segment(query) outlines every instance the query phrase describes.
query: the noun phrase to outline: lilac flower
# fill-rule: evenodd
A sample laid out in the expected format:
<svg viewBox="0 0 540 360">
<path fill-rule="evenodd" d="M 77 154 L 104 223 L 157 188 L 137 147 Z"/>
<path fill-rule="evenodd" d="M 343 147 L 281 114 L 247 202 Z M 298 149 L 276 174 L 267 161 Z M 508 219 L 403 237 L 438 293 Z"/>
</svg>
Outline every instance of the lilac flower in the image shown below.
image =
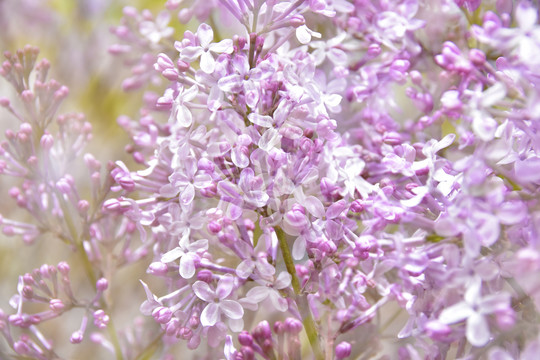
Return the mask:
<svg viewBox="0 0 540 360">
<path fill-rule="evenodd" d="M 286 272 L 281 272 L 273 282 L 261 279 L 256 281 L 263 285 L 259 286 L 255 286 L 247 292 L 245 299 L 242 299 L 242 304 L 246 307 L 250 309 L 256 310 L 258 306 L 257 304 L 268 298 L 275 309 L 282 312 L 286 311 L 288 308 L 287 300 L 278 291 L 289 287 L 291 283 L 291 275 Z"/>
<path fill-rule="evenodd" d="M 218 43 L 212 43 L 214 35 L 213 29 L 208 25 L 203 23 L 198 27 L 197 34 L 198 45 L 192 44 L 180 49 L 180 56 L 183 61 L 192 62 L 200 57 L 200 64 L 201 68 L 205 73 L 210 74 L 214 71 L 215 63 L 214 54 L 219 54 L 224 53 L 229 54 L 233 51 L 232 40 L 228 39 L 224 39 Z"/>
<path fill-rule="evenodd" d="M 482 282 L 479 278 L 475 278 L 468 286 L 464 297 L 464 301 L 458 303 L 444 309 L 439 316 L 439 320 L 445 324 L 453 324 L 466 320 L 466 332 L 467 340 L 474 346 L 480 347 L 486 345 L 490 339 L 490 332 L 488 323 L 485 316 L 501 309 L 509 308 L 510 304 L 510 296 L 506 293 L 492 294 L 482 297 L 481 291 L 482 287 Z"/>
<path fill-rule="evenodd" d="M 203 326 L 215 326 L 221 319 L 221 314 L 230 319 L 229 325 L 233 331 L 240 331 L 243 327 L 243 319 L 244 311 L 240 303 L 234 300 L 227 299 L 231 294 L 234 289 L 234 277 L 227 274 L 218 281 L 215 291 L 205 282 L 201 281 L 197 281 L 193 284 L 192 289 L 198 298 L 208 303 L 202 311 L 200 320 Z"/>
</svg>

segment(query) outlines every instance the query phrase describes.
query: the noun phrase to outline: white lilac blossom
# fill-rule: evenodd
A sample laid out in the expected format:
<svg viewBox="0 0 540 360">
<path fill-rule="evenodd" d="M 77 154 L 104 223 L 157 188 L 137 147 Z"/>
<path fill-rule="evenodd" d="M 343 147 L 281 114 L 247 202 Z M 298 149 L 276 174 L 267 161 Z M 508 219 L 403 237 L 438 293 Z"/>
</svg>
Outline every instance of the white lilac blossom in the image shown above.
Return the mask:
<svg viewBox="0 0 540 360">
<path fill-rule="evenodd" d="M 8 55 L 0 71 L 19 95 L 21 110 L 7 98 L 0 98 L 0 105 L 21 122 L 18 131 L 8 130 L 0 151 L 0 173 L 23 180 L 8 193 L 34 220 L 0 217 L 3 233 L 33 243 L 52 233 L 78 253 L 93 287 L 90 299 L 73 293 L 64 263 L 21 276 L 10 303 L 16 313 L 0 312 L 0 332 L 14 355 L 42 359 L 59 357 L 38 326 L 80 307 L 86 311 L 68 341 L 78 345 L 88 338 L 122 359 L 186 357 L 183 346 L 206 358 L 247 359 L 340 359 L 383 356 L 400 359 L 471 358 L 533 358 L 539 343 L 540 269 L 540 130 L 538 54 L 540 43 L 537 8 L 530 2 L 437 0 L 273 1 L 259 0 L 169 1 L 158 15 L 126 7 L 121 25 L 111 30 L 121 43 L 111 47 L 111 53 L 123 56 L 133 73 L 123 83 L 124 90 L 147 89 L 138 121 L 122 116 L 117 121 L 133 139 L 126 149 L 137 165 L 111 161 L 104 181 L 98 160 L 83 153 L 84 143 L 90 140 L 90 128 L 82 117 L 55 115 L 68 89 L 47 78 L 48 62 L 36 63 L 35 48 Z M 108 292 L 114 289 L 113 274 L 123 266 L 137 262 L 148 265 L 139 309 L 157 335 L 143 346 L 127 336 L 118 338 L 113 322 L 116 316 Z M 80 158 L 90 171 L 91 199 L 86 199 L 70 169 L 68 153 Z M 178 35 L 173 19 L 198 22 Z M 28 303 L 46 304 L 47 310 L 27 314 Z"/>
</svg>

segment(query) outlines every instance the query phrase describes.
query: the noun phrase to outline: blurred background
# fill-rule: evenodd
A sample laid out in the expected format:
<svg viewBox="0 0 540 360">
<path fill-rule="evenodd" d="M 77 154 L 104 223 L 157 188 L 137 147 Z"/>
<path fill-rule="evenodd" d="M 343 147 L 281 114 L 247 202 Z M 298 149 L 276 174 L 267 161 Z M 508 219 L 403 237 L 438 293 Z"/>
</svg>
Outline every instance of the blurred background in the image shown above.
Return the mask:
<svg viewBox="0 0 540 360">
<path fill-rule="evenodd" d="M 130 68 L 122 65 L 122 61 L 108 53 L 108 47 L 117 42 L 116 37 L 110 32 L 110 28 L 120 24 L 123 6 L 128 5 L 141 9 L 145 8 L 157 13 L 166 1 L 133 0 L 0 0 L 0 50 L 14 52 L 28 44 L 40 47 L 40 58 L 47 58 L 51 64 L 50 77 L 69 87 L 70 93 L 59 112 L 82 112 L 93 127 L 94 137 L 87 150 L 105 165 L 108 160 L 122 160 L 132 168 L 132 159 L 124 152 L 124 146 L 130 142 L 129 138 L 116 122 L 119 115 L 127 115 L 136 119 L 140 108 L 142 91 L 126 93 L 122 90 L 121 83 L 130 73 Z M 72 279 L 82 272 L 72 251 L 57 239 L 41 237 L 33 246 L 26 246 L 19 237 L 8 237 L 0 232 L 0 308 L 11 314 L 14 310 L 8 305 L 9 300 L 17 291 L 17 280 L 19 276 L 43 264 L 55 265 L 66 260 L 72 267 Z M 80 326 L 81 313 L 74 311 L 60 321 L 49 321 L 43 328 L 44 333 L 56 343 L 68 344 L 58 352 L 70 359 L 84 359 L 111 358 L 111 354 L 103 353 L 89 342 L 77 346 L 69 344 L 69 335 Z M 145 277 L 146 264 L 152 259 L 147 259 L 137 265 L 128 267 L 114 277 L 116 284 L 125 284 L 120 291 L 114 294 L 116 307 L 124 310 L 116 321 L 122 324 L 133 323 L 133 314 L 138 314 L 139 301 L 133 301 L 134 296 L 145 299 L 144 292 L 137 279 Z M 23 221 L 26 215 L 17 208 L 15 202 L 6 193 L 18 181 L 1 175 L 0 180 L 0 215 Z M 5 139 L 4 132 L 7 128 L 18 129 L 19 123 L 4 108 L 0 108 L 0 142 Z M 6 80 L 0 77 L 0 95 L 15 99 L 15 95 Z M 7 359 L 7 349 L 2 337 L 0 337 L 0 360 Z M 74 289 L 88 287 L 88 284 L 75 284 Z"/>
</svg>

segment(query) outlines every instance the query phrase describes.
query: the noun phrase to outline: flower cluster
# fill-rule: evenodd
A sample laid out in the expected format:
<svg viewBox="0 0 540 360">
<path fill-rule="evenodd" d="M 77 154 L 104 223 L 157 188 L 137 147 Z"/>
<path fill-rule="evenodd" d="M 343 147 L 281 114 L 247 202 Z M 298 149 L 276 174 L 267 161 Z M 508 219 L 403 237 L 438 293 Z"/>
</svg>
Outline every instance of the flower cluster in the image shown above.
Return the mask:
<svg viewBox="0 0 540 360">
<path fill-rule="evenodd" d="M 126 148 L 137 164 L 131 167 L 118 160 L 102 182 L 97 161 L 90 154 L 83 157 L 92 175 L 92 203 L 81 199 L 67 167 L 68 153 L 78 157 L 90 131 L 80 116 L 57 117 L 59 142 L 46 130 L 67 90 L 53 81 L 45 82 L 47 64 L 38 63 L 32 88 L 29 74 L 35 63 L 35 50 L 28 48 L 17 57 L 9 54 L 1 72 L 15 87 L 28 113 L 21 116 L 5 98 L 0 103 L 22 121 L 20 131 L 5 134 L 10 144 L 2 147 L 1 172 L 26 180 L 9 194 L 37 220 L 26 223 L 2 218 L 3 232 L 31 242 L 48 232 L 74 247 L 83 259 L 90 280 L 96 284 L 91 300 L 76 300 L 64 284 L 62 296 L 58 295 L 51 266 L 21 277 L 14 303 L 18 315 L 0 315 L 0 322 L 29 329 L 40 340 L 33 318 L 49 319 L 79 305 L 90 313 L 98 330 L 108 328 L 110 304 L 101 296 L 113 270 L 148 257 L 147 278 L 140 281 L 146 295 L 139 310 L 159 326 L 158 337 L 137 355 L 109 334 L 98 332 L 93 338 L 121 358 L 138 359 L 158 351 L 161 358 L 178 358 L 178 343 L 205 353 L 206 358 L 245 359 L 343 359 L 387 354 L 390 358 L 535 358 L 539 344 L 540 256 L 540 114 L 538 107 L 540 32 L 537 9 L 528 1 L 314 0 L 168 1 L 160 15 L 125 7 L 123 24 L 111 30 L 120 41 L 109 50 L 126 58 L 133 74 L 123 83 L 124 90 L 147 88 L 138 121 L 122 116 L 117 121 L 133 138 Z M 3 333 L 15 353 L 49 359 L 54 355 L 47 347 L 36 355 L 24 349 L 37 349 L 27 337 L 16 341 Z M 34 316 L 21 312 L 23 302 L 47 302 L 51 309 Z M 197 25 L 178 38 L 170 21 L 176 16 L 182 23 L 197 19 Z M 82 342 L 88 314 L 73 336 L 72 342 Z M 51 280 L 55 289 L 46 291 L 39 275 Z"/>
</svg>

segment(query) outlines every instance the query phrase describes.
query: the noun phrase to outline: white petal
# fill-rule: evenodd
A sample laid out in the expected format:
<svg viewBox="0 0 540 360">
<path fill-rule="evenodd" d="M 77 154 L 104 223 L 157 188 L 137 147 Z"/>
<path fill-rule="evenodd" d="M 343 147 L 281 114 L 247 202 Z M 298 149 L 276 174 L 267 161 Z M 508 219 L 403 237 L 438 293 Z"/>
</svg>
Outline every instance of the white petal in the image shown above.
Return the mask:
<svg viewBox="0 0 540 360">
<path fill-rule="evenodd" d="M 244 311 L 242 307 L 237 301 L 229 300 L 222 300 L 219 305 L 221 310 L 224 315 L 232 319 L 240 319 L 244 316 Z"/>
<path fill-rule="evenodd" d="M 183 256 L 185 252 L 179 247 L 177 247 L 173 249 L 162 255 L 160 261 L 164 263 L 168 263 L 173 261 Z"/>
<path fill-rule="evenodd" d="M 232 53 L 233 49 L 233 41 L 230 39 L 225 39 L 217 43 L 212 44 L 209 46 L 209 50 L 216 53 L 225 53 L 229 54 Z"/>
<path fill-rule="evenodd" d="M 179 270 L 180 275 L 185 279 L 189 279 L 192 278 L 195 273 L 194 256 L 191 254 L 186 254 L 180 259 Z"/>
<path fill-rule="evenodd" d="M 526 1 L 521 1 L 517 7 L 515 14 L 519 27 L 523 30 L 528 31 L 534 28 L 537 20 L 537 10 Z"/>
<path fill-rule="evenodd" d="M 264 286 L 257 286 L 251 289 L 250 289 L 246 295 L 246 297 L 250 302 L 254 303 L 258 303 L 262 301 L 268 297 L 270 289 L 268 287 Z"/>
<path fill-rule="evenodd" d="M 206 48 L 209 46 L 212 41 L 214 35 L 212 27 L 205 23 L 202 23 L 198 28 L 197 32 L 197 36 L 199 40 L 201 47 Z"/>
<path fill-rule="evenodd" d="M 481 315 L 477 313 L 472 313 L 469 317 L 467 321 L 466 334 L 468 341 L 474 346 L 479 347 L 483 346 L 487 344 L 490 338 L 489 326 L 485 318 Z"/>
<path fill-rule="evenodd" d="M 291 284 L 292 277 L 288 272 L 282 271 L 278 276 L 278 277 L 275 282 L 274 287 L 278 289 L 283 289 L 287 287 Z"/>
<path fill-rule="evenodd" d="M 196 296 L 205 301 L 209 302 L 213 302 L 215 299 L 215 294 L 207 283 L 202 281 L 196 281 L 192 286 L 192 290 L 193 290 Z"/>
<path fill-rule="evenodd" d="M 274 306 L 275 309 L 282 312 L 286 311 L 288 308 L 288 303 L 286 299 L 281 296 L 276 290 L 270 292 L 269 296 L 271 301 Z"/>
<path fill-rule="evenodd" d="M 474 313 L 470 305 L 465 302 L 461 302 L 444 309 L 441 313 L 438 320 L 445 324 L 451 324 L 459 322 L 467 318 Z"/>
<path fill-rule="evenodd" d="M 212 54 L 208 51 L 202 53 L 200 63 L 201 70 L 208 74 L 210 74 L 214 71 L 215 67 L 215 61 Z"/>
<path fill-rule="evenodd" d="M 212 326 L 216 324 L 218 322 L 219 318 L 219 305 L 216 303 L 209 303 L 204 309 L 201 314 L 200 319 L 202 325 L 205 326 Z"/>
<path fill-rule="evenodd" d="M 248 115 L 248 120 L 257 125 L 268 128 L 272 127 L 273 120 L 271 116 L 265 115 L 261 115 L 257 113 L 252 113 Z"/>
</svg>

